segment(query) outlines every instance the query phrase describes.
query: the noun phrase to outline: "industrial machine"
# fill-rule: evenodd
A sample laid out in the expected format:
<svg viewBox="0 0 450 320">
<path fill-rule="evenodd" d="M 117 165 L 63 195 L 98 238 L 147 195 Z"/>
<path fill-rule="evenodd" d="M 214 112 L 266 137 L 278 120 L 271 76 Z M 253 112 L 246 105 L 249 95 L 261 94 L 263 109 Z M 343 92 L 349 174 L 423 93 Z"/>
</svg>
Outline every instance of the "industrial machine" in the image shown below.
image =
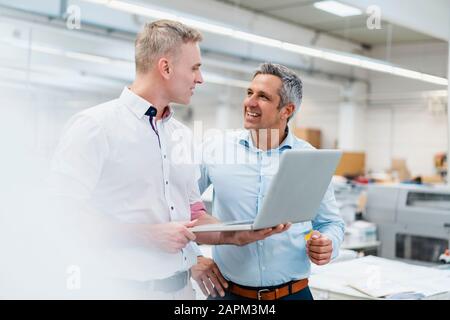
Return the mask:
<svg viewBox="0 0 450 320">
<path fill-rule="evenodd" d="M 438 263 L 441 254 L 449 248 L 450 236 L 450 187 L 437 187 L 414 185 L 368 185 L 368 198 L 366 212 L 366 219 L 377 224 L 378 228 L 378 239 L 382 242 L 379 251 L 379 255 L 386 258 L 398 258 L 426 262 Z"/>
</svg>

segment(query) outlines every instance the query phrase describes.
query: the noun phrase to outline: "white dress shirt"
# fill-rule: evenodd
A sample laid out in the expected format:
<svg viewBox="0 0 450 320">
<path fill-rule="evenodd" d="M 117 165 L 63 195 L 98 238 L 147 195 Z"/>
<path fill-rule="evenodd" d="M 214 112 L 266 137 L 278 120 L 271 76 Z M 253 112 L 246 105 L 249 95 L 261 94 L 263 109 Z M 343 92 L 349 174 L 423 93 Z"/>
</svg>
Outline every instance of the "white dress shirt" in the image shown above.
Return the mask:
<svg viewBox="0 0 450 320">
<path fill-rule="evenodd" d="M 184 149 L 190 150 L 191 131 L 172 117 L 173 113 L 170 108 L 166 107 L 162 120 L 154 121 L 155 131 L 149 123 L 149 117 L 145 115 L 151 104 L 125 87 L 119 98 L 85 110 L 75 115 L 67 126 L 52 161 L 50 182 L 54 193 L 82 201 L 95 211 L 117 222 L 147 224 L 156 224 L 174 221 L 189 221 L 203 209 L 197 183 L 200 173 L 195 164 L 180 160 L 178 150 Z M 138 247 L 111 250 L 108 254 L 110 264 L 106 272 L 112 276 L 141 281 L 168 277 L 177 272 L 187 270 L 197 262 L 198 246 L 192 241 L 186 248 L 175 254 L 168 253 L 161 250 Z"/>
</svg>

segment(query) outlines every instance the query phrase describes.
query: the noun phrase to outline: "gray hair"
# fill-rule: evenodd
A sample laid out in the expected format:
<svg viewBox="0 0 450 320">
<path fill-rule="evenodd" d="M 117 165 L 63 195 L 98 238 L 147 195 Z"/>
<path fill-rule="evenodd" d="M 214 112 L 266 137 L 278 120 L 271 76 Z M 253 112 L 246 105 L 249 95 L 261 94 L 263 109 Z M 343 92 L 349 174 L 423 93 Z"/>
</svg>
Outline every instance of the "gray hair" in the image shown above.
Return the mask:
<svg viewBox="0 0 450 320">
<path fill-rule="evenodd" d="M 135 64 L 137 73 L 146 73 L 160 57 L 166 54 L 170 54 L 177 55 L 182 44 L 192 42 L 196 43 L 202 41 L 202 36 L 200 32 L 179 22 L 170 20 L 160 20 L 150 23 L 146 23 L 142 31 L 137 36 L 135 43 Z"/>
<path fill-rule="evenodd" d="M 261 64 L 255 72 L 253 78 L 260 74 L 265 74 L 277 76 L 282 81 L 282 85 L 279 91 L 280 101 L 278 108 L 280 109 L 284 106 L 290 103 L 294 104 L 295 108 L 294 113 L 289 117 L 288 121 L 296 114 L 300 107 L 302 100 L 302 95 L 303 87 L 302 82 L 295 72 L 284 66 L 279 64 L 270 63 L 266 62 L 266 63 Z"/>
</svg>

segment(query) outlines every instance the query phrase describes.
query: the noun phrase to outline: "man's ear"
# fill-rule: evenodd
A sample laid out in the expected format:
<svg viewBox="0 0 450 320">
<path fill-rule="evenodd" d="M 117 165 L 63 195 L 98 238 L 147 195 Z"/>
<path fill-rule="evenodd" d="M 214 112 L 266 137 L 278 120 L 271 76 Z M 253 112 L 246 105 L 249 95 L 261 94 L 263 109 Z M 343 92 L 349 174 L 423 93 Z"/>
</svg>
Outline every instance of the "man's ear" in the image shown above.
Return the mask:
<svg viewBox="0 0 450 320">
<path fill-rule="evenodd" d="M 172 73 L 172 69 L 169 60 L 166 58 L 160 58 L 157 64 L 158 70 L 162 77 L 166 79 L 169 79 Z"/>
<path fill-rule="evenodd" d="M 294 113 L 295 109 L 295 105 L 293 103 L 289 103 L 281 109 L 281 118 L 284 120 L 286 120 Z"/>
</svg>

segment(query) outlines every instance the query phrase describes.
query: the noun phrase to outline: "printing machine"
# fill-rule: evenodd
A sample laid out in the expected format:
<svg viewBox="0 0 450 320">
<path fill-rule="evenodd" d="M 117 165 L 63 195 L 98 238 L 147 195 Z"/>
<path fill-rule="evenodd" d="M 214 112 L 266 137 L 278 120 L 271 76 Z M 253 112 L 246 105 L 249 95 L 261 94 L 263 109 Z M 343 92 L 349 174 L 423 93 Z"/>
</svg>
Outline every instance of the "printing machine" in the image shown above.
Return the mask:
<svg viewBox="0 0 450 320">
<path fill-rule="evenodd" d="M 397 259 L 405 259 L 425 262 L 438 263 L 440 254 L 449 248 L 450 236 L 450 187 L 435 187 L 415 185 L 368 185 L 368 198 L 366 210 L 366 219 L 377 224 L 378 230 L 378 237 L 381 243 L 378 254 L 382 257 Z"/>
</svg>

